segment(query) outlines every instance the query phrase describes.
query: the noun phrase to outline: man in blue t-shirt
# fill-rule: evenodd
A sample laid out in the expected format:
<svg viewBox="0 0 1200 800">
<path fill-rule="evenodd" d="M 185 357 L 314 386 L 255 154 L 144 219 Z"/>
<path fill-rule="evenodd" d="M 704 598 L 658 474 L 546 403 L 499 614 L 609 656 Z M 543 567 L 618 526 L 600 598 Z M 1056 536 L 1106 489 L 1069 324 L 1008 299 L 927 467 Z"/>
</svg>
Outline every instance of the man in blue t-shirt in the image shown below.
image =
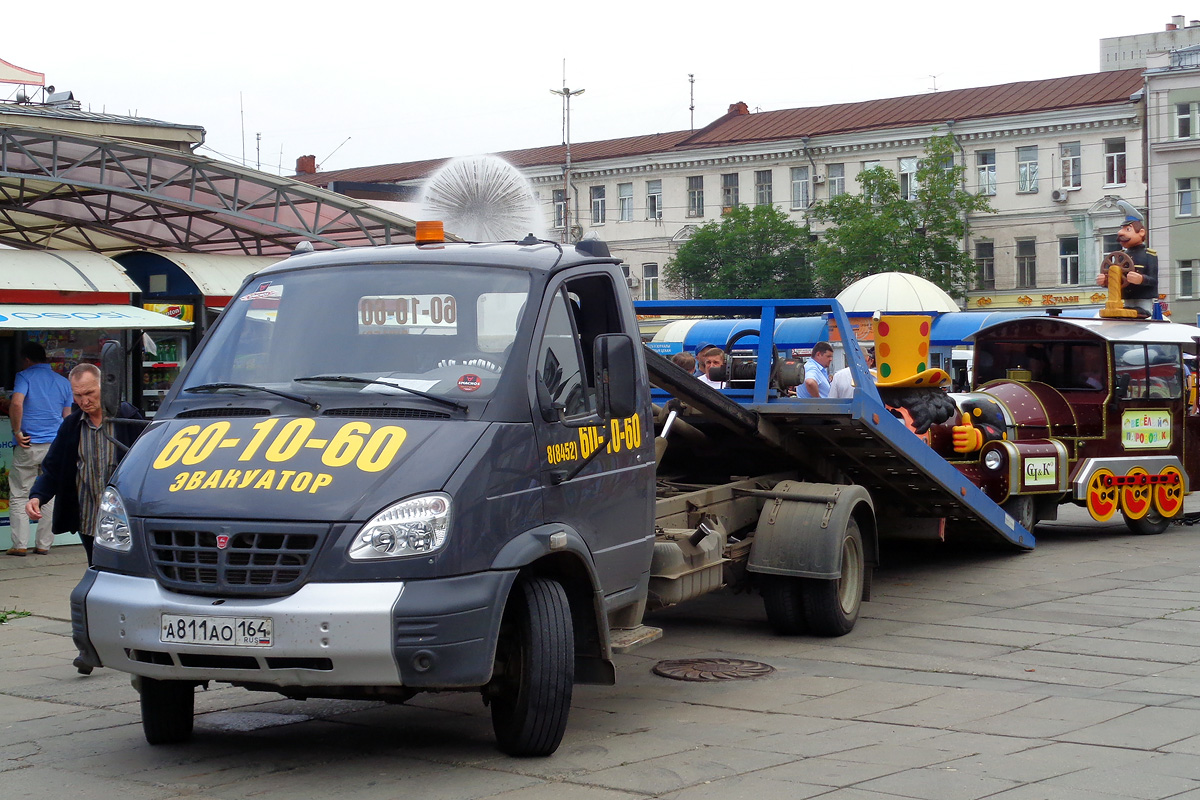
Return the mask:
<svg viewBox="0 0 1200 800">
<path fill-rule="evenodd" d="M 40 466 L 63 420 L 71 412 L 72 396 L 70 381 L 53 371 L 47 360 L 45 349 L 37 342 L 28 342 L 20 349 L 24 368 L 16 376 L 9 412 L 14 438 L 13 464 L 10 474 L 10 517 L 12 545 L 7 555 L 25 556 L 29 545 L 30 521 L 25 509 L 31 487 L 38 475 Z M 34 552 L 43 555 L 49 552 L 54 536 L 50 524 L 39 524 Z"/>
<path fill-rule="evenodd" d="M 803 391 L 798 393 L 801 397 L 824 398 L 830 395 L 830 379 L 829 366 L 833 359 L 833 348 L 828 342 L 820 341 L 814 345 L 810 358 L 805 364 Z"/>
</svg>

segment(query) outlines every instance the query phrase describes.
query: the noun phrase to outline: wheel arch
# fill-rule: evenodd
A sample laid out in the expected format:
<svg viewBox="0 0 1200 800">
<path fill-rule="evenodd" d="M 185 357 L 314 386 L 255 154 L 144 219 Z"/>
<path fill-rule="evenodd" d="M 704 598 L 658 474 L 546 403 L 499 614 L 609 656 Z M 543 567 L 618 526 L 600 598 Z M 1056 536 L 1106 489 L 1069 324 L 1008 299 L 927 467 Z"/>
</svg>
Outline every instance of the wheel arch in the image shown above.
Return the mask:
<svg viewBox="0 0 1200 800">
<path fill-rule="evenodd" d="M 562 586 L 569 602 L 574 632 L 575 683 L 615 684 L 615 667 L 612 662 L 606 612 L 594 562 L 583 538 L 567 525 L 548 525 L 534 529 L 514 538 L 499 553 L 493 564 L 493 569 L 518 570 L 517 578 L 510 587 L 505 602 L 506 608 L 523 579 L 538 577 L 554 580 Z"/>
<path fill-rule="evenodd" d="M 837 579 L 841 574 L 842 534 L 851 518 L 857 523 L 863 539 L 864 561 L 873 567 L 878 561 L 878 534 L 872 500 L 866 489 L 861 486 L 782 481 L 774 489 L 775 498 L 767 498 L 756 527 L 747 569 L 753 573 L 824 579 Z"/>
</svg>

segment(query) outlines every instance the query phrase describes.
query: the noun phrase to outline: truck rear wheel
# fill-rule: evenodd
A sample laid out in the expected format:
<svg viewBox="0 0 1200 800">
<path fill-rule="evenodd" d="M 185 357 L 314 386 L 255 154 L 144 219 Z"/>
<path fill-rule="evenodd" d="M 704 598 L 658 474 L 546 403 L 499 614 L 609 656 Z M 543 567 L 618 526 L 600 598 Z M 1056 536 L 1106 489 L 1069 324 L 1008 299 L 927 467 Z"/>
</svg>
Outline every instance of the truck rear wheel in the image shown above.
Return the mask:
<svg viewBox="0 0 1200 800">
<path fill-rule="evenodd" d="M 856 623 L 861 606 L 866 574 L 861 533 L 855 520 L 851 518 L 847 523 L 842 539 L 841 573 L 839 578 L 832 580 L 802 579 L 805 615 L 811 633 L 823 636 L 840 636 L 850 632 Z"/>
<path fill-rule="evenodd" d="M 808 631 L 805 617 L 803 579 L 791 576 L 775 575 L 764 575 L 761 580 L 761 589 L 768 623 L 777 635 L 799 635 Z"/>
<path fill-rule="evenodd" d="M 158 680 L 142 677 L 138 681 L 143 729 L 146 740 L 150 745 L 181 743 L 190 740 L 193 730 L 195 694 L 195 684 L 187 681 Z"/>
<path fill-rule="evenodd" d="M 505 615 L 497 648 L 496 678 L 489 689 L 493 727 L 499 748 L 512 756 L 548 756 L 557 749 L 564 734 L 572 698 L 574 665 L 573 624 L 565 591 L 556 580 L 534 578 L 520 582 L 514 591 Z"/>
</svg>

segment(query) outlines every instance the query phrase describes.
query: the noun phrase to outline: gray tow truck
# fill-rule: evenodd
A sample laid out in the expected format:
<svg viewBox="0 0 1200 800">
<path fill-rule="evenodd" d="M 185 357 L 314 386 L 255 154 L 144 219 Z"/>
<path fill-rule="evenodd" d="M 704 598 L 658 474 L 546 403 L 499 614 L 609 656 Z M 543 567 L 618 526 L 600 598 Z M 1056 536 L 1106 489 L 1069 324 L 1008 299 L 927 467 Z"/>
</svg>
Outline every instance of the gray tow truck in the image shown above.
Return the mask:
<svg viewBox="0 0 1200 800">
<path fill-rule="evenodd" d="M 613 654 L 658 637 L 642 615 L 734 583 L 762 591 L 768 623 L 782 634 L 842 635 L 855 625 L 878 553 L 877 504 L 898 518 L 951 519 L 1030 547 L 1032 538 L 885 410 L 873 388 L 848 401 L 799 401 L 787 397 L 785 370 L 763 334 L 751 381 L 722 394 L 640 346 L 636 316 L 618 263 L 598 241 L 566 246 L 531 239 L 503 244 L 432 243 L 298 254 L 251 277 L 231 301 L 110 481 L 96 532 L 94 563 L 72 594 L 73 633 L 86 663 L 129 672 L 140 695 L 145 738 L 154 745 L 191 737 L 196 687 L 215 681 L 297 698 L 352 698 L 402 702 L 422 691 L 476 691 L 489 706 L 499 747 L 513 755 L 550 755 L 563 739 L 574 683 L 614 684 Z M 789 306 L 794 313 L 831 313 L 850 330 L 837 303 L 806 301 Z M 870 384 L 856 347 L 851 361 L 860 385 Z M 774 307 L 759 308 L 766 330 Z"/>
</svg>

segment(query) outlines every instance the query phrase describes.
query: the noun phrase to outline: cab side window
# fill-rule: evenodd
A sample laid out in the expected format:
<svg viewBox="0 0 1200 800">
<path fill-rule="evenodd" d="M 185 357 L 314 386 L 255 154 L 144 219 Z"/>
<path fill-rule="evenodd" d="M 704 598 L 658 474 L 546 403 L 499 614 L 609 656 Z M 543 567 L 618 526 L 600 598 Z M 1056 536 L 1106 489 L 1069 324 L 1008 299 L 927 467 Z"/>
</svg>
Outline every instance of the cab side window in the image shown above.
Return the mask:
<svg viewBox="0 0 1200 800">
<path fill-rule="evenodd" d="M 622 332 L 622 326 L 615 285 L 608 274 L 594 274 L 569 280 L 555 294 L 550 305 L 542 341 L 538 351 L 537 376 L 539 401 L 547 420 L 556 417 L 545 413 L 551 410 L 548 406 L 561 408 L 568 417 L 595 411 L 593 348 L 596 338 L 602 334 Z"/>
<path fill-rule="evenodd" d="M 539 401 L 544 411 L 561 408 L 568 417 L 584 413 L 590 409 L 576 324 L 577 306 L 561 289 L 552 299 L 542 340 L 538 353 L 536 380 L 538 384 Z"/>
</svg>

